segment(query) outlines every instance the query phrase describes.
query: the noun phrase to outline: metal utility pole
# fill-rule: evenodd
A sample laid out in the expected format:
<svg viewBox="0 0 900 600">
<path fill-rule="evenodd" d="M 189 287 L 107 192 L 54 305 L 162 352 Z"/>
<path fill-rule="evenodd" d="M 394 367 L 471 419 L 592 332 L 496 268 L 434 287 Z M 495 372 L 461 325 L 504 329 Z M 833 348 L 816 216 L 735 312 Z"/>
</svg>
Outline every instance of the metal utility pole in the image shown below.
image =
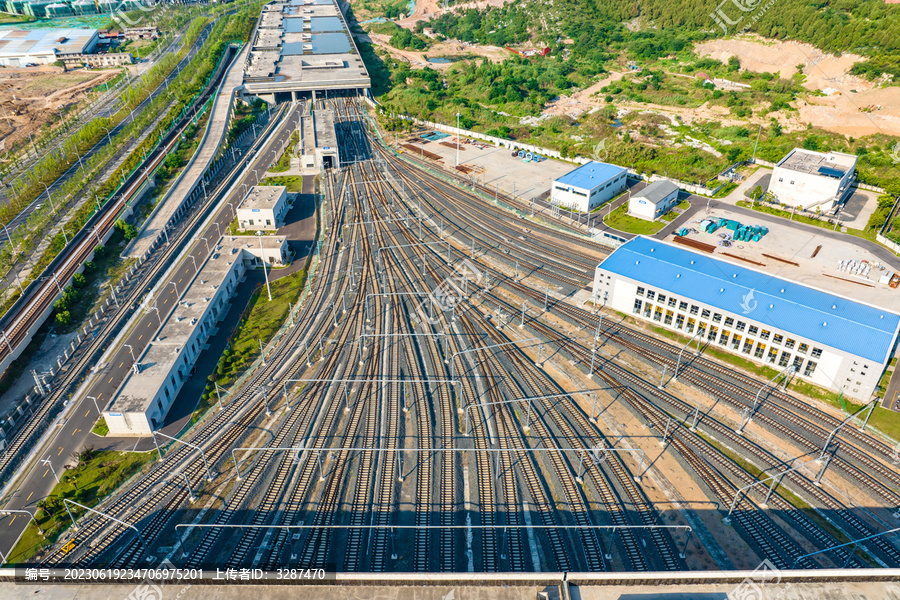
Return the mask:
<svg viewBox="0 0 900 600">
<path fill-rule="evenodd" d="M 44 465 L 49 467 L 49 471 L 53 473 L 54 477 L 59 484 L 60 480 L 52 464 L 50 458 L 50 454 L 46 459 L 42 459 L 40 462 Z"/>
<path fill-rule="evenodd" d="M 262 231 L 257 231 L 257 235 L 259 240 L 261 253 L 261 258 L 267 290 L 268 296 L 268 300 L 271 301 L 272 299 L 270 286 L 266 269 L 266 263 L 264 251 L 262 241 Z"/>
</svg>

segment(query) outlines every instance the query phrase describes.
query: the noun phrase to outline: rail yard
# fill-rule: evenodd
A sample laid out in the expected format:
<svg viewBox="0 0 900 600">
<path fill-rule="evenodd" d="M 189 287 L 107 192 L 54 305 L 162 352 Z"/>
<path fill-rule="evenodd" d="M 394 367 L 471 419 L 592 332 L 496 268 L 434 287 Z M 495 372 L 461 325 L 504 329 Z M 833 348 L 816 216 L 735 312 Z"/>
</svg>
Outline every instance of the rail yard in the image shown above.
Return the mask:
<svg viewBox="0 0 900 600">
<path fill-rule="evenodd" d="M 5 438 L 0 463 L 0 543 L 8 581 L 33 582 L 29 570 L 65 584 L 68 571 L 109 575 L 109 583 L 128 584 L 136 571 L 139 580 L 172 585 L 168 571 L 208 584 L 426 587 L 425 597 L 488 597 L 487 588 L 526 586 L 522 597 L 616 597 L 595 590 L 651 586 L 709 597 L 758 598 L 741 591 L 748 581 L 789 599 L 858 581 L 893 586 L 900 574 L 900 458 L 896 441 L 868 423 L 878 398 L 840 409 L 814 399 L 786 358 L 766 376 L 717 352 L 715 336 L 671 335 L 631 315 L 611 309 L 594 288 L 595 269 L 618 250 L 576 219 L 534 214 L 534 199 L 501 195 L 496 188 L 441 165 L 403 140 L 388 144 L 363 64 L 352 65 L 353 79 L 316 90 L 315 69 L 303 74 L 302 89 L 292 89 L 260 75 L 279 39 L 274 24 L 300 37 L 295 25 L 283 25 L 277 2 L 267 7 L 265 26 L 254 30 L 246 64 L 268 104 L 246 133 L 216 143 L 216 171 L 178 184 L 192 191 L 184 205 L 158 207 L 174 215 L 78 338 L 70 357 Z M 0 361 L 34 333 L 74 274 L 80 271 L 196 117 L 187 113 L 4 318 Z M 66 459 L 98 444 L 112 453 L 141 455 L 147 462 L 115 490 L 86 505 L 73 496 L 54 499 L 58 485 L 71 480 Z M 268 337 L 253 336 L 253 353 L 228 386 L 220 385 L 222 348 L 203 341 L 227 328 L 228 349 L 259 307 L 287 303 Z M 285 224 L 250 220 L 247 231 L 238 231 L 238 206 L 263 186 L 284 186 L 270 196 L 287 203 Z M 251 303 L 229 284 L 223 301 L 208 272 L 243 260 L 236 287 L 254 288 Z M 143 373 L 160 384 L 138 399 L 122 397 L 128 378 Z M 90 434 L 100 416 L 151 434 Z M 176 345 L 170 371 L 148 359 L 150 345 Z M 198 107 L 223 91 L 224 65 L 196 99 Z M 53 510 L 65 525 L 23 549 Z M 331 19 L 327 36 L 346 26 L 336 4 L 311 19 Z M 298 238 L 290 220 L 298 213 L 313 221 L 314 236 Z M 196 373 L 208 381 L 203 402 L 187 383 Z M 285 298 L 276 286 L 296 275 L 303 282 Z M 222 65 L 238 64 L 244 55 L 231 45 Z M 180 420 L 165 413 L 171 403 L 187 406 Z M 881 597 L 876 586 L 857 597 Z"/>
</svg>

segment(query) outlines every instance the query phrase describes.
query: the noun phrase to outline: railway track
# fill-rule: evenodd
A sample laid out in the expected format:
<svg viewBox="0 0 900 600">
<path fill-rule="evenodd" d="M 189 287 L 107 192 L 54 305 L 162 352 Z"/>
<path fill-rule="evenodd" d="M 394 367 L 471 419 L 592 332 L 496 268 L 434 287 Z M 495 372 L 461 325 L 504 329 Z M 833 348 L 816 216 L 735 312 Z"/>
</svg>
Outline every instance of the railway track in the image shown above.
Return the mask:
<svg viewBox="0 0 900 600">
<path fill-rule="evenodd" d="M 172 243 L 161 247 L 146 261 L 139 266 L 129 284 L 132 289 L 121 300 L 113 312 L 103 316 L 106 320 L 87 347 L 62 375 L 59 384 L 42 400 L 40 405 L 24 426 L 18 430 L 8 442 L 6 450 L 0 459 L 0 481 L 7 482 L 11 471 L 17 467 L 22 459 L 22 452 L 31 447 L 56 413 L 60 410 L 63 401 L 89 368 L 95 364 L 100 355 L 108 346 L 122 322 L 130 318 L 140 306 L 140 301 L 156 279 L 164 273 L 189 240 L 196 226 L 204 220 L 215 198 L 226 190 L 229 184 L 266 138 L 265 132 L 223 179 L 221 184 L 203 202 L 192 207 L 192 213 L 183 218 L 180 229 L 173 232 L 170 237 Z M 270 127 L 278 121 L 277 117 L 270 122 Z"/>
<path fill-rule="evenodd" d="M 485 204 L 422 174 L 422 184 L 398 171 L 406 165 L 376 154 L 356 132 L 364 117 L 355 102 L 331 99 L 351 155 L 361 160 L 324 177 L 322 268 L 295 322 L 260 368 L 227 406 L 184 439 L 203 447 L 218 475 L 216 489 L 232 489 L 226 503 L 209 511 L 204 522 L 225 525 L 315 525 L 310 530 L 202 529 L 184 562 L 191 567 L 227 560 L 269 569 L 290 565 L 375 571 L 408 570 L 673 570 L 686 568 L 668 531 L 652 528 L 663 521 L 635 478 L 634 465 L 615 453 L 584 465 L 584 483 L 576 480 L 585 452 L 615 446 L 574 402 L 538 398 L 564 389 L 520 347 L 492 353 L 491 346 L 513 342 L 525 336 L 499 316 L 518 314 L 509 293 L 540 305 L 546 291 L 499 273 L 490 261 L 502 260 L 508 272 L 511 258 L 503 249 L 518 229 Z M 695 432 L 685 425 L 693 407 L 611 361 L 597 373 L 641 420 L 662 433 L 674 456 L 719 506 L 728 506 L 739 488 L 757 479 L 711 441 L 722 440 L 767 469 L 781 464 L 774 456 L 706 414 Z M 184 472 L 198 487 L 205 473 L 193 450 L 179 444 L 139 482 L 103 508 L 140 527 L 151 544 L 171 540 L 173 521 L 185 513 L 186 492 L 172 476 Z M 774 516 L 757 509 L 756 495 L 742 496 L 732 517 L 735 530 L 760 556 L 786 568 L 810 546 L 821 548 L 836 544 L 835 533 L 796 508 L 779 488 L 768 501 Z M 538 277 L 572 288 L 582 287 L 572 256 L 586 269 L 602 252 L 588 242 L 567 239 L 564 243 L 534 242 L 521 250 L 520 264 Z M 139 543 L 126 538 L 125 529 L 89 518 L 75 535 L 80 562 L 135 566 L 144 560 Z M 457 273 L 453 267 L 463 256 L 483 272 L 494 268 L 493 286 L 486 281 L 451 312 L 419 302 Z M 871 525 L 797 473 L 782 483 L 834 512 L 838 530 L 854 535 L 871 531 Z M 230 449 L 243 444 L 271 405 L 279 412 L 270 419 L 268 446 L 302 448 L 302 452 L 260 451 L 242 461 L 240 480 L 225 475 Z M 580 337 L 561 333 L 531 312 L 525 331 L 584 365 L 591 350 Z M 671 346 L 645 343 L 625 329 L 608 325 L 602 332 L 608 342 L 644 358 L 671 360 Z M 848 563 L 856 567 L 876 556 L 889 565 L 900 561 L 889 543 L 867 543 L 865 559 L 837 549 L 821 561 L 804 560 L 803 567 Z M 731 376 L 725 369 L 713 377 L 696 361 L 678 374 L 700 389 Z M 593 331 L 595 315 L 556 301 L 547 310 Z M 332 350 L 314 365 L 304 364 L 302 347 L 321 339 Z M 751 386 L 752 377 L 729 388 L 736 407 Z M 456 360 L 457 388 L 423 380 L 451 378 L 451 356 Z M 459 435 L 463 412 L 472 410 L 471 438 Z M 779 418 L 791 414 L 789 401 L 776 394 Z M 320 381 L 300 385 L 286 383 L 311 371 Z M 409 221 L 423 209 L 431 212 L 427 226 Z M 533 227 L 542 241 L 559 234 L 550 228 Z M 806 416 L 820 435 L 828 419 Z M 598 524 L 620 527 L 615 535 L 597 533 Z M 579 456 L 535 449 L 573 447 Z M 408 533 L 395 527 L 404 521 L 421 527 Z M 317 471 L 317 453 L 333 449 Z M 434 451 L 463 446 L 476 452 Z M 536 397 L 531 407 L 512 398 Z M 616 549 L 612 560 L 605 559 L 604 546 Z M 412 498 L 414 514 L 401 514 Z M 353 378 L 361 382 L 354 386 L 339 381 Z M 478 529 L 455 529 L 469 522 Z M 425 525 L 443 526 L 434 534 Z M 462 492 L 468 480 L 476 489 Z M 443 228 L 434 215 L 446 216 Z M 648 527 L 641 534 L 628 526 Z M 63 561 L 58 551 L 49 562 Z"/>
</svg>

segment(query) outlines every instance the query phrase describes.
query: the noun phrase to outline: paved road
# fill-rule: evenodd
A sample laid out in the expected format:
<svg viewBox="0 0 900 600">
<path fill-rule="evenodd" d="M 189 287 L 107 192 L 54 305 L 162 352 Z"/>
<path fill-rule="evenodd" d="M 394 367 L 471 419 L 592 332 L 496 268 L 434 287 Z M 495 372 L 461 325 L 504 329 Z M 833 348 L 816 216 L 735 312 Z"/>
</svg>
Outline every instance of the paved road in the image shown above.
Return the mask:
<svg viewBox="0 0 900 600">
<path fill-rule="evenodd" d="M 92 443 L 90 430 L 99 415 L 112 398 L 131 368 L 133 361 L 129 344 L 137 357 L 154 336 L 161 323 L 174 308 L 195 272 L 194 262 L 187 256 L 193 256 L 200 266 L 215 246 L 198 239 L 168 280 L 159 284 L 154 300 L 157 309 L 144 311 L 133 325 L 120 347 L 113 352 L 107 364 L 98 365 L 92 384 L 43 452 L 41 458 L 48 458 L 57 473 L 62 473 L 63 467 L 73 453 Z M 257 182 L 255 168 L 264 173 L 276 159 L 299 120 L 300 110 L 298 105 L 287 116 L 285 122 L 245 171 L 244 177 L 233 187 L 235 191 L 219 200 L 221 208 L 201 236 L 212 242 L 218 238 L 218 230 L 225 231 L 234 215 L 229 202 L 235 206 L 241 195 L 241 183 L 253 185 Z M 32 471 L 21 479 L 6 501 L 5 508 L 10 508 L 35 510 L 37 503 L 51 492 L 56 482 L 51 469 L 39 463 Z M 0 546 L 5 554 L 12 547 L 28 523 L 20 516 L 0 518 Z M 90 397 L 97 398 L 97 406 Z"/>
</svg>

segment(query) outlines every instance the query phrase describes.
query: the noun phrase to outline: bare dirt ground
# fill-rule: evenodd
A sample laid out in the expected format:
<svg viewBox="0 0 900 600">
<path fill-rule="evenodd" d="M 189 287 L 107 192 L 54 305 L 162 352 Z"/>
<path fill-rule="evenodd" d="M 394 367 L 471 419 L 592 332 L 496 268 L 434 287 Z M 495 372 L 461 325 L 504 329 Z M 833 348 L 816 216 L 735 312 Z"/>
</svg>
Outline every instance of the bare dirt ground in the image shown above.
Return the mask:
<svg viewBox="0 0 900 600">
<path fill-rule="evenodd" d="M 864 58 L 853 54 L 833 55 L 825 53 L 811 45 L 794 42 L 778 42 L 754 36 L 746 36 L 740 39 L 715 40 L 698 45 L 694 50 L 700 55 L 726 61 L 732 56 L 738 57 L 742 67 L 755 72 L 777 72 L 782 78 L 788 78 L 797 72 L 797 66 L 802 64 L 806 80 L 803 86 L 812 91 L 820 91 L 826 95 L 799 102 L 799 116 L 779 118 L 790 129 L 804 128 L 807 123 L 840 134 L 858 136 L 879 133 L 890 135 L 900 135 L 900 87 L 878 87 L 867 81 L 849 74 L 852 65 Z"/>
<path fill-rule="evenodd" d="M 471 44 L 455 40 L 448 40 L 435 44 L 428 50 L 423 52 L 397 49 L 388 43 L 389 36 L 370 32 L 366 35 L 370 41 L 386 51 L 393 57 L 408 62 L 413 68 L 423 68 L 427 66 L 437 69 L 445 68 L 450 66 L 454 63 L 429 63 L 425 57 L 430 56 L 448 57 L 474 55 L 487 58 L 492 62 L 498 63 L 511 56 L 509 52 L 502 48 L 494 46 Z M 361 41 L 366 41 L 365 36 L 357 36 Z"/>
<path fill-rule="evenodd" d="M 697 121 L 716 120 L 726 126 L 766 123 L 771 116 L 778 118 L 787 132 L 805 129 L 808 123 L 833 132 L 857 137 L 877 133 L 900 136 L 900 87 L 880 87 L 848 73 L 853 65 L 864 57 L 850 54 L 839 56 L 829 55 L 810 45 L 793 42 L 776 42 L 752 36 L 737 40 L 714 40 L 697 46 L 695 50 L 700 55 L 726 61 L 732 56 L 738 56 L 743 68 L 756 72 L 777 72 L 782 78 L 789 78 L 797 72 L 797 66 L 802 64 L 806 80 L 803 86 L 812 91 L 821 91 L 826 96 L 810 96 L 797 102 L 798 112 L 783 112 L 747 119 L 735 118 L 726 107 L 703 105 L 695 109 L 647 103 L 617 102 L 621 114 L 633 111 L 656 113 L 670 117 L 679 116 L 688 126 Z M 540 118 L 565 115 L 574 118 L 603 106 L 605 102 L 597 95 L 601 88 L 624 77 L 625 72 L 615 72 L 585 89 L 563 97 L 547 105 Z"/>
<path fill-rule="evenodd" d="M 472 8 L 482 10 L 488 7 L 500 7 L 512 1 L 510 0 L 481 0 L 462 4 L 458 4 L 446 9 L 442 8 L 440 0 L 417 0 L 414 12 L 405 19 L 396 21 L 401 27 L 410 28 L 414 27 L 419 21 L 431 19 L 446 12 L 459 11 L 463 11 Z"/>
<path fill-rule="evenodd" d="M 62 68 L 49 66 L 22 68 L 0 68 L 0 118 L 0 140 L 9 145 L 28 138 L 29 133 L 33 136 L 61 110 L 77 103 L 82 100 L 87 90 L 104 82 L 116 75 L 118 70 L 76 71 L 65 73 Z"/>
</svg>

